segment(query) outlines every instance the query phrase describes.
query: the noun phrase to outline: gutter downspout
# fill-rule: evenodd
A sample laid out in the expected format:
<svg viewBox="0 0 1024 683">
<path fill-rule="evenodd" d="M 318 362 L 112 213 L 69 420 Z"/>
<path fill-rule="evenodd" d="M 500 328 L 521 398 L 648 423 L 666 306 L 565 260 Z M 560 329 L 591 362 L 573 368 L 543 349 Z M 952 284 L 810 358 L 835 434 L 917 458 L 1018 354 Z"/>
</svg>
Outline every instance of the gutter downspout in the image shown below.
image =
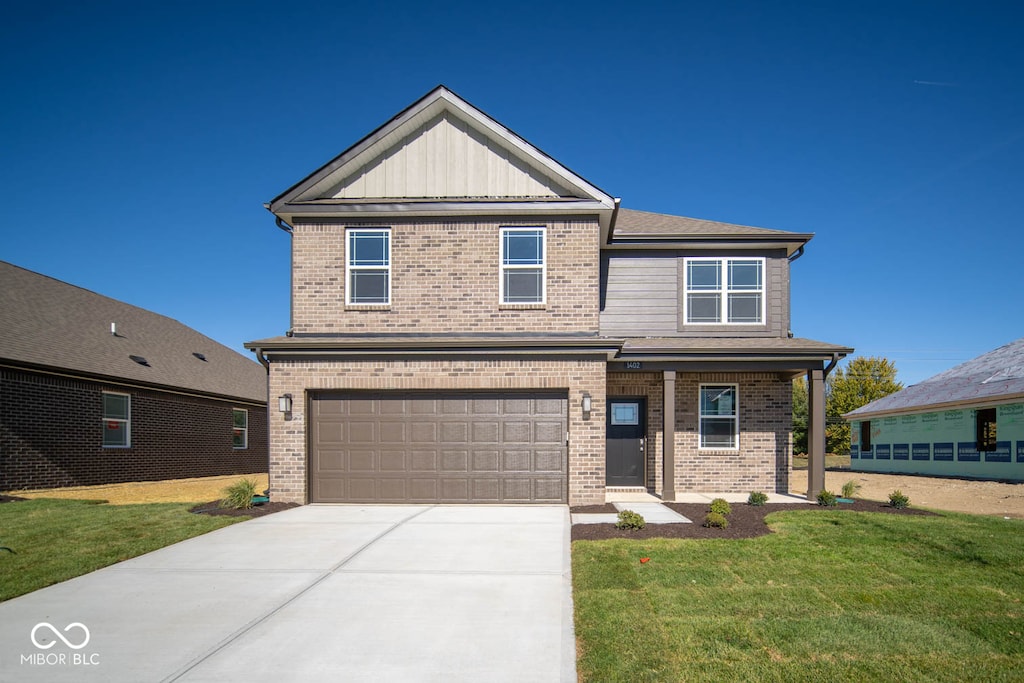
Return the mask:
<svg viewBox="0 0 1024 683">
<path fill-rule="evenodd" d="M 608 234 L 606 241 L 606 244 L 611 244 L 613 240 L 613 235 L 615 226 L 619 212 L 621 202 L 621 198 L 614 198 L 614 206 L 611 218 L 610 218 Z"/>
<path fill-rule="evenodd" d="M 270 366 L 269 361 L 264 354 L 262 348 L 257 347 L 253 349 L 257 360 L 264 366 L 269 374 Z"/>
<path fill-rule="evenodd" d="M 798 250 L 788 257 L 788 262 L 792 263 L 801 257 L 804 253 L 805 249 L 805 245 L 801 245 Z"/>
<path fill-rule="evenodd" d="M 291 245 L 289 277 L 289 323 L 288 330 L 289 336 L 294 327 L 294 239 Z M 294 237 L 294 228 L 286 223 L 286 222 L 274 213 L 276 226 L 290 236 Z M 272 213 L 271 204 L 266 202 L 263 207 Z"/>
</svg>

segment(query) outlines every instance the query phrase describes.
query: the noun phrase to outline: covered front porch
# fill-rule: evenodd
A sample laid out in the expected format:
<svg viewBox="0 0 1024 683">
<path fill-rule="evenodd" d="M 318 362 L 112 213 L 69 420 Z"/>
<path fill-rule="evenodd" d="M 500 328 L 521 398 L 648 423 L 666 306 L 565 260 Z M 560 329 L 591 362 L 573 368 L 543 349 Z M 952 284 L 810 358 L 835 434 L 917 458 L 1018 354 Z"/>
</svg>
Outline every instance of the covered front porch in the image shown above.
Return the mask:
<svg viewBox="0 0 1024 683">
<path fill-rule="evenodd" d="M 792 379 L 805 374 L 809 388 L 809 407 L 807 500 L 814 500 L 824 485 L 825 439 L 825 377 L 851 349 L 801 339 L 628 339 L 607 370 L 606 500 L 613 501 L 632 494 L 670 502 L 698 502 L 709 494 L 740 502 L 753 490 L 791 501 L 792 410 Z"/>
</svg>

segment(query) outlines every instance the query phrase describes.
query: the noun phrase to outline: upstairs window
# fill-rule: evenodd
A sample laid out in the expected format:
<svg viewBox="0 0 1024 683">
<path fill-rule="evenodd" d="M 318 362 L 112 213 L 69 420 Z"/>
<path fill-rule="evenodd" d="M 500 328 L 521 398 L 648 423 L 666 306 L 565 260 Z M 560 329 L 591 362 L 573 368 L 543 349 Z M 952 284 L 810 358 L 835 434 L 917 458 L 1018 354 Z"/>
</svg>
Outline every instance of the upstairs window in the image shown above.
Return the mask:
<svg viewBox="0 0 1024 683">
<path fill-rule="evenodd" d="M 737 385 L 700 385 L 700 415 L 699 419 L 700 439 L 700 449 L 722 449 L 733 450 L 738 449 L 738 424 Z"/>
<path fill-rule="evenodd" d="M 501 276 L 500 281 L 501 303 L 506 304 L 545 304 L 545 286 L 546 274 L 545 251 L 545 237 L 546 229 L 542 227 L 528 228 L 501 228 Z"/>
<path fill-rule="evenodd" d="M 103 404 L 103 447 L 126 448 L 130 446 L 130 395 L 124 394 L 103 392 L 102 396 Z"/>
<path fill-rule="evenodd" d="M 687 324 L 764 324 L 764 276 L 765 260 L 761 258 L 687 258 L 685 262 L 685 319 Z"/>
<path fill-rule="evenodd" d="M 356 305 L 390 305 L 390 228 L 381 229 L 347 229 L 346 303 Z"/>
<path fill-rule="evenodd" d="M 247 410 L 243 409 L 233 409 L 233 449 L 247 449 L 248 414 Z"/>
</svg>

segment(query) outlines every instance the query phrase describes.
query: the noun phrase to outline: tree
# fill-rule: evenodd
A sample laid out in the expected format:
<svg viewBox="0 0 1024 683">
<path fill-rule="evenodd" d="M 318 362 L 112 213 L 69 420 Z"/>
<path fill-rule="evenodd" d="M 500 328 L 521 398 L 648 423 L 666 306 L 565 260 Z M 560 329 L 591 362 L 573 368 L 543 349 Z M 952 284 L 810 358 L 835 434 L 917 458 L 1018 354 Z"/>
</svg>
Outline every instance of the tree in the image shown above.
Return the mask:
<svg viewBox="0 0 1024 683">
<path fill-rule="evenodd" d="M 850 426 L 841 416 L 873 401 L 891 394 L 902 389 L 904 385 L 896 380 L 897 370 L 894 364 L 885 358 L 877 357 L 857 357 L 850 360 L 845 368 L 837 368 L 826 381 L 826 452 L 845 454 L 849 452 L 850 440 Z"/>
<path fill-rule="evenodd" d="M 808 390 L 806 378 L 798 377 L 793 383 L 792 405 L 793 435 L 793 454 L 806 454 L 808 450 Z"/>
</svg>

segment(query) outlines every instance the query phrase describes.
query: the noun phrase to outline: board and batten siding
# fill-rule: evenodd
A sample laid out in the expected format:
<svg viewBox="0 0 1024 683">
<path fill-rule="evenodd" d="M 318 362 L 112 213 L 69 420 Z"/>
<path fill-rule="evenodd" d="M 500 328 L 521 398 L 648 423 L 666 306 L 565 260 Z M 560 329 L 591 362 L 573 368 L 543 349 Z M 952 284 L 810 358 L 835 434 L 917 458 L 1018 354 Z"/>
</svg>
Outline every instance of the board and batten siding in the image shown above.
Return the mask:
<svg viewBox="0 0 1024 683">
<path fill-rule="evenodd" d="M 637 336 L 641 330 L 646 337 L 697 337 L 711 334 L 716 335 L 760 337 L 786 337 L 790 328 L 789 263 L 783 251 L 764 253 L 746 252 L 713 255 L 727 257 L 765 257 L 765 325 L 688 325 L 684 324 L 682 292 L 685 276 L 683 263 L 685 255 L 674 253 L 631 252 L 607 255 L 603 302 L 600 318 L 600 332 L 603 336 L 618 337 Z M 702 251 L 691 255 L 703 257 L 712 255 Z"/>
<path fill-rule="evenodd" d="M 418 127 L 354 173 L 324 192 L 323 196 L 338 199 L 391 198 L 456 198 L 479 197 L 524 198 L 569 196 L 569 192 L 518 159 L 506 149 L 458 119 L 444 112 Z"/>
</svg>

